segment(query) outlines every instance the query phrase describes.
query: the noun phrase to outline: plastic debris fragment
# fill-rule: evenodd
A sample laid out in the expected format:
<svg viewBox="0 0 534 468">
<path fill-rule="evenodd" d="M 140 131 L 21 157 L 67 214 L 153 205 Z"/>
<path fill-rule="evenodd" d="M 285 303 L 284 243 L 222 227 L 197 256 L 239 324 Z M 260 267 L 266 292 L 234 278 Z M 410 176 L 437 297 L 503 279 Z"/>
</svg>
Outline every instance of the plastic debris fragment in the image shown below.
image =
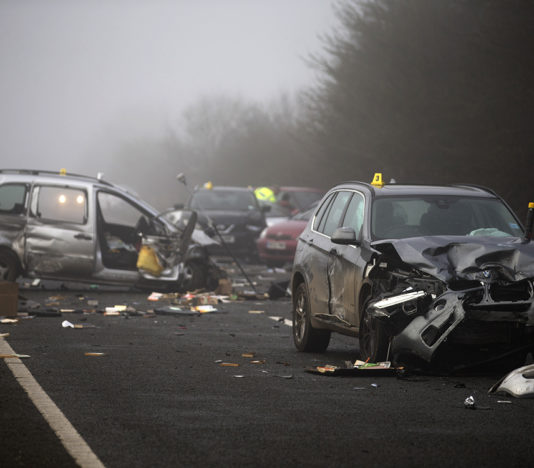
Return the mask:
<svg viewBox="0 0 534 468">
<path fill-rule="evenodd" d="M 467 409 L 476 409 L 476 403 L 475 398 L 471 395 L 464 400 L 464 407 Z"/>
</svg>

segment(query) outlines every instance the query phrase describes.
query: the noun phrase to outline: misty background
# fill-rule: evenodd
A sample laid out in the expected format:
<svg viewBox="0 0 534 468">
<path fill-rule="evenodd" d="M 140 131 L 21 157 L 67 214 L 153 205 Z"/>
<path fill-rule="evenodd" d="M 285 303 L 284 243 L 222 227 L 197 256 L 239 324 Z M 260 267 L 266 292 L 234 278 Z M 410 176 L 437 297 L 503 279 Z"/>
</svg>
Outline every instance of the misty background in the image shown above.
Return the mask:
<svg viewBox="0 0 534 468">
<path fill-rule="evenodd" d="M 491 186 L 509 202 L 523 220 L 528 201 L 534 201 L 533 175 L 534 121 L 534 2 L 523 0 L 338 0 L 239 0 L 71 1 L 5 0 L 0 3 L 0 119 L 2 168 L 60 169 L 91 175 L 103 172 L 106 179 L 127 186 L 161 210 L 184 200 L 186 193 L 174 178 L 178 172 L 186 173 L 191 185 L 209 180 L 218 185 L 311 185 L 326 189 L 339 182 L 352 179 L 370 181 L 374 172 L 383 172 L 386 180 L 423 183 L 470 183 Z"/>
</svg>

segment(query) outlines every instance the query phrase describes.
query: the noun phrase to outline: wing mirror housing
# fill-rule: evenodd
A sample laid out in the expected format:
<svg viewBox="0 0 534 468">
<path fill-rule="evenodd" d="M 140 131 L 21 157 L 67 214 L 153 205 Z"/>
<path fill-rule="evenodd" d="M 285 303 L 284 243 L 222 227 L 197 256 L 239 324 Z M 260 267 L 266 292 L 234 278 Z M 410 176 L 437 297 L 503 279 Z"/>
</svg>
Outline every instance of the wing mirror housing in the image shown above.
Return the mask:
<svg viewBox="0 0 534 468">
<path fill-rule="evenodd" d="M 360 241 L 359 241 L 353 228 L 349 227 L 340 227 L 335 230 L 331 238 L 331 241 L 336 244 L 345 245 L 360 245 Z"/>
</svg>

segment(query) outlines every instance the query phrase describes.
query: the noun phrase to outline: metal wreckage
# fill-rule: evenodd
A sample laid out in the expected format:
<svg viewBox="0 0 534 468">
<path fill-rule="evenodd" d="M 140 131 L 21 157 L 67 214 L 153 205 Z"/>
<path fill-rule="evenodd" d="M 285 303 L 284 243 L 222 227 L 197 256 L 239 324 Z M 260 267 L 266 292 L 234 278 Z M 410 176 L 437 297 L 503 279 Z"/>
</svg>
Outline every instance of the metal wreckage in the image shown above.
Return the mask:
<svg viewBox="0 0 534 468">
<path fill-rule="evenodd" d="M 471 363 L 478 354 L 480 362 L 512 357 L 520 365 L 533 347 L 534 339 L 534 244 L 519 239 L 480 238 L 455 242 L 450 236 L 433 236 L 377 242 L 372 246 L 378 254 L 369 271 L 369 277 L 377 291 L 367 310 L 383 327 L 387 335 L 392 337 L 390 344 L 390 354 L 396 361 L 413 360 L 414 356 L 424 363 L 439 359 L 440 352 L 446 350 L 447 360 L 453 350 L 470 356 Z"/>
</svg>

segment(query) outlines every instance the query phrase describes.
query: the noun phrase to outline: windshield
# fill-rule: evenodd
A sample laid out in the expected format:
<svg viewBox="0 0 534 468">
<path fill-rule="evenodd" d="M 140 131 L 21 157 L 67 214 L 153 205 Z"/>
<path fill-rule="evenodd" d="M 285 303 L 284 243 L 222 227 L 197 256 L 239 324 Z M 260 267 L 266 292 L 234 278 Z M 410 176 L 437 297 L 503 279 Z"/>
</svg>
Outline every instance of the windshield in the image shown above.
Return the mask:
<svg viewBox="0 0 534 468">
<path fill-rule="evenodd" d="M 518 237 L 522 236 L 522 231 L 512 213 L 499 199 L 444 196 L 411 196 L 409 197 L 390 197 L 378 198 L 373 202 L 371 229 L 373 239 L 396 239 L 421 236 L 453 235 L 462 236 L 491 236 L 502 237 L 513 236 Z"/>
<path fill-rule="evenodd" d="M 257 209 L 254 196 L 251 192 L 245 191 L 215 190 L 201 190 L 194 193 L 190 205 L 192 209 L 212 211 L 249 211 Z"/>
<path fill-rule="evenodd" d="M 302 210 L 308 209 L 313 203 L 321 199 L 324 193 L 313 191 L 294 191 L 292 192 L 283 192 L 278 195 L 277 199 L 280 200 L 282 199 L 284 193 L 290 193 L 290 199 L 293 198 L 295 204 L 296 204 L 295 208 Z"/>
</svg>

